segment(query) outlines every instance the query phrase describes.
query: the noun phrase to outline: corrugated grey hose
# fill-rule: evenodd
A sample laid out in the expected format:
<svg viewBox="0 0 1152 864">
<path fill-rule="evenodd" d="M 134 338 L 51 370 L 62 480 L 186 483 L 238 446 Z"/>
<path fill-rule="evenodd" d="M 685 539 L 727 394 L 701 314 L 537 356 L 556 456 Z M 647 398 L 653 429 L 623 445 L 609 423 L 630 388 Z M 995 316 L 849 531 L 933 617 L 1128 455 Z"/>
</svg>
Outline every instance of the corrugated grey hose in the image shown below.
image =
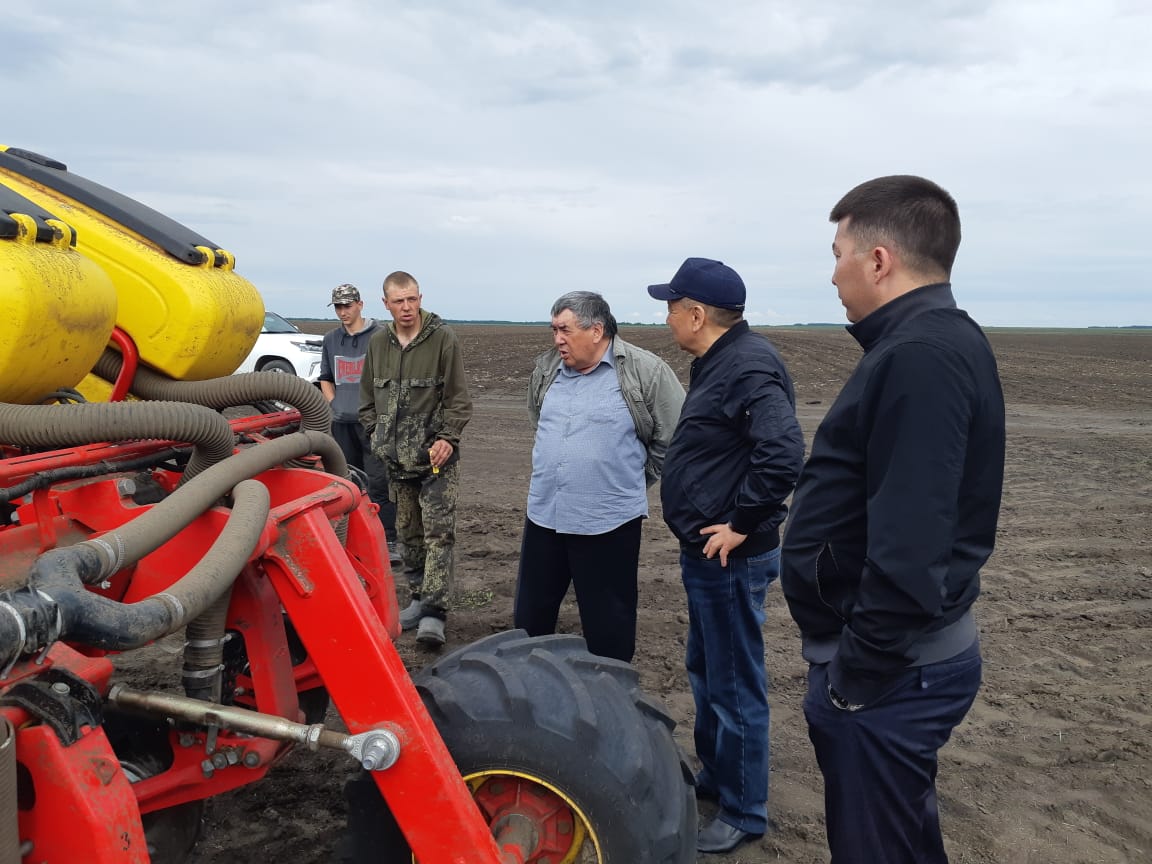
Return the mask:
<svg viewBox="0 0 1152 864">
<path fill-rule="evenodd" d="M 330 435 L 314 432 L 299 432 L 251 447 L 210 468 L 133 521 L 98 538 L 42 554 L 33 567 L 30 584 L 58 600 L 64 617 L 64 637 L 87 645 L 116 650 L 135 648 L 174 632 L 204 611 L 231 585 L 249 557 L 267 519 L 267 490 L 259 481 L 241 482 L 292 458 L 318 453 L 329 473 L 346 477 L 347 465 L 342 451 Z M 131 604 L 122 604 L 83 589 L 76 581 L 94 584 L 133 564 L 171 538 L 235 486 L 236 503 L 228 528 L 242 511 L 242 489 L 253 486 L 252 495 L 263 494 L 263 507 L 251 507 L 244 516 L 247 526 L 236 529 L 252 542 L 231 541 L 214 556 L 224 537 L 223 533 L 204 560 L 162 594 Z"/>
<path fill-rule="evenodd" d="M 95 539 L 78 544 L 98 547 L 105 561 L 103 572 L 94 581 L 102 581 L 117 571 L 133 564 L 174 537 L 196 518 L 211 507 L 242 480 L 253 477 L 290 459 L 318 453 L 327 472 L 342 477 L 347 475 L 347 463 L 342 451 L 331 436 L 315 432 L 299 432 L 244 449 L 224 461 L 212 466 L 132 521 Z"/>
<path fill-rule="evenodd" d="M 39 449 L 51 449 L 110 441 L 145 440 L 169 440 L 192 443 L 195 448 L 184 473 L 184 483 L 212 465 L 232 456 L 234 436 L 227 420 L 217 412 L 200 405 L 175 402 L 121 402 L 65 405 L 28 406 L 0 403 L 0 442 Z"/>
<path fill-rule="evenodd" d="M 15 749 L 15 731 L 7 719 L 0 717 L 0 864 L 20 864 L 21 860 L 18 826 L 16 758 Z"/>
<path fill-rule="evenodd" d="M 344 454 L 331 436 L 316 432 L 298 432 L 249 448 L 208 469 L 127 525 L 91 540 L 46 552 L 38 557 L 23 588 L 9 593 L 7 602 L 0 604 L 0 666 L 37 651 L 59 638 L 110 650 L 129 650 L 176 631 L 201 614 L 230 587 L 249 557 L 267 519 L 267 491 L 258 481 L 240 482 L 291 459 L 317 453 L 328 472 L 340 477 L 348 473 Z M 175 535 L 235 486 L 236 506 L 225 530 L 253 538 L 249 541 L 228 540 L 220 549 L 221 557 L 205 560 L 160 595 L 132 604 L 123 604 L 88 591 L 83 584 L 96 584 L 139 560 Z M 346 519 L 336 520 L 337 535 L 346 529 Z M 254 487 L 250 497 L 241 489 Z M 262 493 L 263 505 L 253 497 Z M 260 506 L 245 506 L 246 500 Z"/>
<path fill-rule="evenodd" d="M 130 391 L 135 395 L 148 400 L 191 402 L 218 410 L 263 401 L 282 401 L 301 411 L 301 429 L 331 433 L 331 407 L 319 388 L 296 376 L 270 372 L 245 373 L 202 381 L 175 381 L 141 366 L 137 371 Z M 119 353 L 109 348 L 95 365 L 94 372 L 106 380 L 115 381 L 123 360 Z"/>
<path fill-rule="evenodd" d="M 229 585 L 207 610 L 189 623 L 186 628 L 182 677 L 185 693 L 188 697 L 216 703 L 221 702 L 224 646 L 228 611 L 230 604 L 233 586 Z"/>
</svg>

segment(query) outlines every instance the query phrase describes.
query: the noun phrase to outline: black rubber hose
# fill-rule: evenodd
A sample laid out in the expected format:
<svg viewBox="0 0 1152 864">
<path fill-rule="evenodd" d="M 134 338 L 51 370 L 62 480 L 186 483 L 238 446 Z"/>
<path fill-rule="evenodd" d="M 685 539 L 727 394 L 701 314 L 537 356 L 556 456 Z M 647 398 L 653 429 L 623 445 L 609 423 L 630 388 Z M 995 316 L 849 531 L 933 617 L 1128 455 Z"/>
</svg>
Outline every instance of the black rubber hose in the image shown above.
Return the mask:
<svg viewBox="0 0 1152 864">
<path fill-rule="evenodd" d="M 171 402 L 123 402 L 119 403 L 89 403 L 73 405 L 26 406 L 0 403 L 0 442 L 43 450 L 108 441 L 121 441 L 142 439 L 184 441 L 194 444 L 193 454 L 184 474 L 184 483 L 210 466 L 231 456 L 234 444 L 234 436 L 228 421 L 217 412 L 200 405 Z"/>
<path fill-rule="evenodd" d="M 9 666 L 30 649 L 40 647 L 29 634 L 28 622 L 36 613 L 38 607 L 49 607 L 49 603 L 37 595 L 33 595 L 25 590 L 21 592 L 19 597 L 11 592 L 0 596 L 0 676 L 6 675 Z M 33 602 L 27 603 L 17 602 L 26 595 Z"/>
<path fill-rule="evenodd" d="M 270 500 L 267 488 L 257 480 L 243 480 L 234 490 L 235 503 L 227 523 L 207 553 L 189 572 L 166 591 L 133 604 L 124 604 L 87 591 L 77 580 L 77 555 L 72 552 L 86 544 L 46 553 L 34 566 L 33 586 L 57 602 L 63 621 L 62 639 L 106 650 L 127 650 L 139 647 L 176 631 L 205 612 L 233 583 L 254 550 L 266 526 Z M 88 561 L 79 570 L 88 570 Z"/>
<path fill-rule="evenodd" d="M 138 471 L 159 466 L 176 459 L 182 452 L 187 453 L 187 448 L 174 448 L 169 449 L 122 461 L 103 461 L 92 464 L 71 466 L 39 472 L 23 481 L 6 488 L 0 488 L 0 503 L 12 501 L 38 489 L 44 489 L 56 484 L 71 480 L 92 478 L 117 472 Z"/>
</svg>

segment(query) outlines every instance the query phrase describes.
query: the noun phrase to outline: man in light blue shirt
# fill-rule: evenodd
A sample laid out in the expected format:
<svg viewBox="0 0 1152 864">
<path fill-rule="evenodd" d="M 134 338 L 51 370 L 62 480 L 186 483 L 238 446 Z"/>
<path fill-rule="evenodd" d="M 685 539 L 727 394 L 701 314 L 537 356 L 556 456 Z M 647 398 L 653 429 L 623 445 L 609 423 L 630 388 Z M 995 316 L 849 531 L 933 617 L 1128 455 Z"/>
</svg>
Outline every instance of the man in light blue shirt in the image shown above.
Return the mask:
<svg viewBox="0 0 1152 864">
<path fill-rule="evenodd" d="M 637 610 L 637 576 L 642 521 L 648 514 L 646 489 L 660 478 L 665 453 L 679 417 L 685 391 L 668 365 L 654 354 L 627 343 L 617 335 L 617 324 L 604 297 L 592 292 L 572 292 L 559 298 L 551 309 L 554 348 L 538 358 L 529 384 L 528 405 L 536 433 L 514 612 L 514 625 L 536 636 L 555 632 L 560 606 L 570 584 L 575 589 L 584 637 L 591 653 L 631 662 L 634 653 Z"/>
</svg>

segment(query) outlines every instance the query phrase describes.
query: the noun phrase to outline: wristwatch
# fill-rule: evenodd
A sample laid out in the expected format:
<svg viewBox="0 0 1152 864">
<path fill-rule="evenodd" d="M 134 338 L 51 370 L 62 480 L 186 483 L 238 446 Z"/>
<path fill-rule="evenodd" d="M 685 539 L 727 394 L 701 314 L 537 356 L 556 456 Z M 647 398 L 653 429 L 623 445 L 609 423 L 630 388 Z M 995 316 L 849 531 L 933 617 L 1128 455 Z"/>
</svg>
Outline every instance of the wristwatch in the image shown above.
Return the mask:
<svg viewBox="0 0 1152 864">
<path fill-rule="evenodd" d="M 830 681 L 827 686 L 827 692 L 829 699 L 833 706 L 842 711 L 855 712 L 863 708 L 864 704 L 851 703 L 834 689 Z"/>
</svg>

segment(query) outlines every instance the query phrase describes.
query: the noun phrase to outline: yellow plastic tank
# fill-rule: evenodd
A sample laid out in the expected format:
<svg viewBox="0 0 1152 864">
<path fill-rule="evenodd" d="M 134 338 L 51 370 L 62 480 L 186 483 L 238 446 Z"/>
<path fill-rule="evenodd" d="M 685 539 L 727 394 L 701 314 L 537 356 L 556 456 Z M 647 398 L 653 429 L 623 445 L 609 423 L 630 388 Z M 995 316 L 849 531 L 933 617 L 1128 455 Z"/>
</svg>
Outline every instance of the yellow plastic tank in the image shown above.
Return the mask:
<svg viewBox="0 0 1152 864">
<path fill-rule="evenodd" d="M 65 164 L 32 152 L 0 145 L 0 182 L 57 216 L 76 230 L 76 249 L 104 270 L 112 280 L 118 301 L 116 323 L 136 344 L 142 363 L 176 380 L 199 380 L 231 374 L 248 354 L 261 330 L 265 308 L 256 287 L 234 271 L 234 256 L 188 228 L 126 196 L 69 172 Z"/>
<path fill-rule="evenodd" d="M 0 295 L 5 305 L 0 320 L 0 402 L 27 404 L 37 402 L 56 390 L 76 387 L 87 374 L 106 347 L 116 321 L 118 296 L 110 278 L 99 267 L 74 249 L 75 234 L 71 227 L 6 186 L 0 177 Z"/>
</svg>

